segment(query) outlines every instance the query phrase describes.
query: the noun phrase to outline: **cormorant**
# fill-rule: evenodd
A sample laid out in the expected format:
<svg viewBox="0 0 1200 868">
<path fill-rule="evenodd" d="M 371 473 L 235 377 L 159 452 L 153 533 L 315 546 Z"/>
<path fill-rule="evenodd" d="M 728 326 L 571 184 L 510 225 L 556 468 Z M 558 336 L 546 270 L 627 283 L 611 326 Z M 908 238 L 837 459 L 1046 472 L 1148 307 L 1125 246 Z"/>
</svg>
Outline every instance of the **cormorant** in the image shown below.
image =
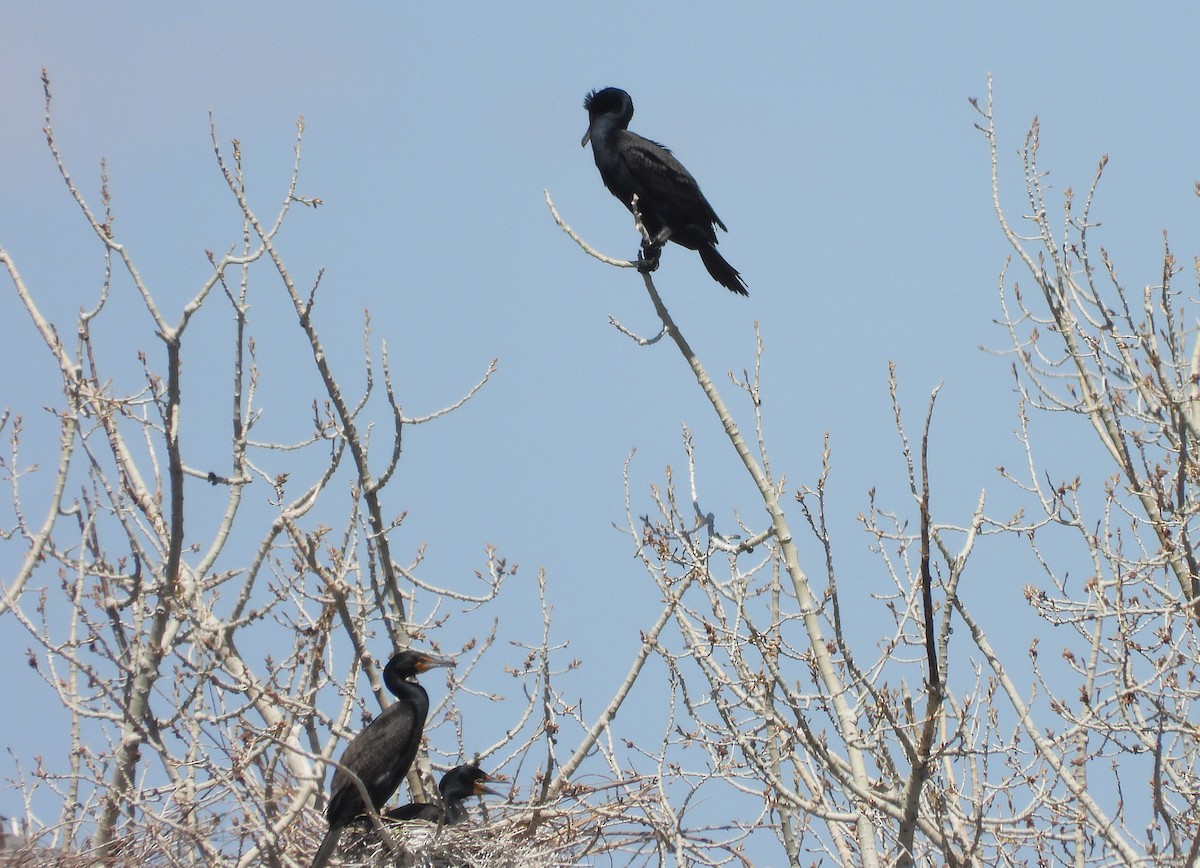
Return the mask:
<svg viewBox="0 0 1200 868">
<path fill-rule="evenodd" d="M 398 821 L 421 819 L 437 823 L 444 818 L 447 825 L 459 824 L 468 817 L 463 801 L 471 796 L 496 793 L 484 784 L 491 778 L 475 764 L 464 764 L 456 767 L 445 774 L 439 784 L 443 806 L 427 803 L 412 803 L 387 811 L 384 816 L 388 819 Z"/>
<path fill-rule="evenodd" d="M 398 698 L 354 738 L 344 752 L 331 782 L 330 798 L 326 813 L 329 829 L 312 863 L 312 868 L 322 868 L 333 853 L 342 829 L 368 810 L 351 773 L 361 780 L 370 797 L 374 810 L 378 811 L 394 793 L 409 770 L 418 748 L 428 712 L 429 704 L 427 693 L 420 685 L 408 680 L 417 674 L 439 666 L 453 666 L 453 661 L 433 657 L 421 652 L 406 649 L 391 657 L 383 672 L 384 685 Z"/>
<path fill-rule="evenodd" d="M 700 190 L 694 178 L 666 147 L 627 130 L 634 111 L 632 100 L 628 93 L 618 88 L 609 87 L 589 93 L 583 104 L 589 115 L 589 127 L 580 144 L 584 146 L 591 141 L 595 161 L 605 187 L 633 212 L 632 196 L 637 195 L 637 209 L 652 242 L 647 247 L 647 268 L 655 269 L 663 242 L 668 240 L 697 251 L 713 279 L 735 293 L 748 296 L 745 279 L 716 251 L 717 238 L 715 228 L 727 229 Z"/>
</svg>

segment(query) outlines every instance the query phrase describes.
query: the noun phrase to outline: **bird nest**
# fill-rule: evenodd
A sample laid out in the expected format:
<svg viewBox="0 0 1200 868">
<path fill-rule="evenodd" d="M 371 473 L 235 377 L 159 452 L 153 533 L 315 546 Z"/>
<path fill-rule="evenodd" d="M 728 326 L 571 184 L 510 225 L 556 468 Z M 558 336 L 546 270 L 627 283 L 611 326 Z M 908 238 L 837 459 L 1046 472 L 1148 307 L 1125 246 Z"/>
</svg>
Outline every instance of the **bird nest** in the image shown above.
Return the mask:
<svg viewBox="0 0 1200 868">
<path fill-rule="evenodd" d="M 494 823 L 484 826 L 465 824 L 438 827 L 430 823 L 416 821 L 389 826 L 395 849 L 384 841 L 374 828 L 343 831 L 338 860 L 344 868 L 360 868 L 386 866 L 397 868 L 448 868 L 452 866 L 475 866 L 479 868 L 513 868 L 530 865 L 565 866 L 575 864 L 575 860 L 563 861 L 553 847 L 546 847 L 547 842 L 531 838 L 520 826 L 510 823 Z"/>
<path fill-rule="evenodd" d="M 657 864 L 683 852 L 686 861 L 705 862 L 701 848 L 694 851 L 656 799 L 653 779 L 636 778 L 594 787 L 571 785 L 550 801 L 536 806 L 514 802 L 471 805 L 467 822 L 439 826 L 422 820 L 387 824 L 388 843 L 374 827 L 360 822 L 344 829 L 330 866 L 345 868 L 434 868 L 438 866 L 468 866 L 472 868 L 515 868 L 527 866 L 572 866 L 606 856 L 619 863 Z M 27 841 L 12 841 L 0 853 L 0 868 L 78 868 L 100 865 L 110 868 L 176 868 L 195 864 L 196 842 L 176 824 L 158 823 L 125 828 L 118 851 L 105 858 L 94 852 L 53 848 Z M 322 813 L 306 808 L 298 820 L 283 832 L 270 859 L 259 853 L 255 864 L 308 865 L 328 828 Z M 210 862 L 232 867 L 245 859 L 248 838 L 221 842 L 217 833 L 205 842 L 228 857 Z"/>
<path fill-rule="evenodd" d="M 418 821 L 387 824 L 387 831 L 395 846 L 388 845 L 375 828 L 360 824 L 343 831 L 335 863 L 348 868 L 439 868 L 443 866 L 469 866 L 473 868 L 517 868 L 532 865 L 553 867 L 576 865 L 605 854 L 621 854 L 616 860 L 658 864 L 663 857 L 662 844 L 674 837 L 669 815 L 655 809 L 650 782 L 643 779 L 620 791 L 626 798 L 616 799 L 611 785 L 599 788 L 571 787 L 552 802 L 535 807 L 510 803 L 485 805 L 482 822 L 476 808 L 467 822 L 451 826 Z M 294 838 L 292 843 L 314 854 L 324 832 L 323 817 L 311 825 L 307 823 L 302 842 Z"/>
</svg>

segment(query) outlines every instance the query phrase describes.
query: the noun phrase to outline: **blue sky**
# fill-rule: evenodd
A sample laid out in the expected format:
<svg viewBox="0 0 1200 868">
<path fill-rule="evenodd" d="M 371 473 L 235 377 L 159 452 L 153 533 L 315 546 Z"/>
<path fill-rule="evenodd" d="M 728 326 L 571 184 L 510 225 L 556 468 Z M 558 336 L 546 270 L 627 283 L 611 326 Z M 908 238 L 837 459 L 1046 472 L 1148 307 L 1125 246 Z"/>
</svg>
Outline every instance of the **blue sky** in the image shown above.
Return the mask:
<svg viewBox="0 0 1200 868">
<path fill-rule="evenodd" d="M 291 216 L 281 246 L 302 285 L 326 268 L 318 319 L 335 365 L 352 378 L 361 357 L 361 310 L 370 309 L 376 339 L 387 339 L 405 408 L 416 416 L 456 399 L 498 357 L 495 381 L 461 413 L 410 433 L 392 508 L 410 514 L 392 546 L 404 553 L 426 543 L 430 577 L 449 583 L 468 579 L 491 542 L 530 579 L 545 566 L 559 635 L 587 665 L 585 689 L 600 698 L 618 682 L 656 598 L 612 523 L 623 520 L 621 463 L 636 446 L 631 482 L 643 512 L 666 463 L 681 467 L 680 423 L 694 430 L 708 510 L 761 522 L 762 510 L 702 396 L 672 346 L 638 349 L 606 323 L 611 314 L 636 331 L 654 332 L 654 316 L 636 275 L 589 260 L 554 226 L 541 197 L 547 187 L 565 218 L 595 246 L 617 257 L 636 252 L 632 221 L 601 185 L 588 150 L 579 148 L 587 90 L 617 84 L 634 96 L 634 130 L 668 145 L 694 174 L 728 228 L 720 250 L 750 283 L 746 300 L 711 283 L 694 253 L 669 248 L 655 282 L 712 374 L 753 365 L 754 321 L 763 328 L 766 425 L 776 472 L 787 472 L 790 491 L 817 478 L 823 433 L 831 434 L 833 523 L 848 570 L 860 569 L 864 600 L 875 579 L 855 519 L 872 485 L 899 510 L 909 508 L 886 389 L 887 361 L 896 361 L 911 425 L 917 425 L 932 386 L 944 380 L 933 441 L 935 506 L 942 520 L 965 523 L 982 487 L 1001 505 L 1012 499 L 993 468 L 1019 461 L 1009 363 L 978 348 L 1001 345 L 995 282 L 1008 253 L 991 209 L 987 147 L 967 98 L 984 96 L 992 72 L 1008 207 L 1021 212 L 1018 147 L 1033 115 L 1041 117 L 1042 161 L 1056 190 L 1086 187 L 1102 153 L 1111 157 L 1097 205 L 1107 247 L 1131 286 L 1155 281 L 1164 227 L 1182 254 L 1198 229 L 1195 81 L 1200 80 L 1195 6 L 1103 7 L 1097 4 L 939 4 L 850 10 L 829 3 L 695 9 L 696 4 L 195 4 L 34 4 L 7 10 L 0 76 L 0 240 L 61 327 L 95 295 L 102 261 L 44 146 L 40 68 L 52 74 L 58 143 L 83 193 L 98 202 L 98 160 L 106 158 L 122 237 L 167 311 L 189 299 L 208 272 L 204 249 L 223 250 L 237 239 L 237 214 L 214 164 L 207 126 L 211 109 L 222 141 L 241 140 L 253 202 L 272 214 L 287 182 L 296 116 L 306 118 L 301 192 L 326 204 Z M 55 399 L 53 369 L 9 290 L 0 293 L 1 403 L 25 413 L 29 429 L 54 437 L 39 408 Z M 273 387 L 307 400 L 292 321 L 281 319 L 279 340 L 264 332 L 264 396 Z M 144 316 L 129 302 L 130 333 L 109 334 L 109 349 L 136 376 L 136 350 L 157 350 Z M 15 685 L 37 710 L 46 691 L 21 665 L 25 641 L 6 626 L 0 644 Z M 998 568 L 972 585 L 981 600 L 1016 608 L 1028 577 Z M 18 709 L 0 728 L 0 745 L 26 755 L 41 749 Z M 1087 431 L 1062 431 L 1085 444 L 1054 456 L 1064 478 L 1096 454 Z M 514 634 L 537 635 L 528 595 L 503 616 Z M 0 573 L 10 574 L 20 552 L 0 545 Z"/>
</svg>

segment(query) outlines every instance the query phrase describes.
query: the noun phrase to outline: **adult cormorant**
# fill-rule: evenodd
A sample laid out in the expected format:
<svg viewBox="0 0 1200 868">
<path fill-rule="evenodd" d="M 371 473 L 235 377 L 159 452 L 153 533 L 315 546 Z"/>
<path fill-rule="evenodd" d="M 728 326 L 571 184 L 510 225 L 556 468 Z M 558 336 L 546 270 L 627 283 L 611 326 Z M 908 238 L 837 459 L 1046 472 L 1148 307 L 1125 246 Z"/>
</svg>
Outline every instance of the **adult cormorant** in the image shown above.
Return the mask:
<svg viewBox="0 0 1200 868">
<path fill-rule="evenodd" d="M 387 811 L 384 816 L 389 820 L 404 821 L 419 819 L 437 823 L 444 818 L 447 825 L 459 824 L 468 817 L 463 801 L 471 796 L 496 793 L 484 784 L 491 778 L 475 764 L 464 764 L 456 767 L 445 774 L 439 784 L 443 806 L 427 803 L 412 803 Z"/>
<path fill-rule="evenodd" d="M 697 251 L 712 278 L 735 293 L 748 296 L 745 279 L 716 251 L 717 238 L 715 228 L 727 229 L 700 190 L 694 178 L 666 147 L 627 130 L 634 111 L 632 100 L 628 93 L 618 88 L 609 87 L 589 93 L 583 104 L 589 115 L 589 127 L 580 144 L 585 146 L 591 140 L 595 162 L 606 188 L 633 212 L 633 195 L 637 196 L 637 209 L 652 242 L 646 250 L 649 269 L 655 269 L 662 244 L 668 240 Z"/>
<path fill-rule="evenodd" d="M 330 798 L 326 813 L 329 829 L 312 863 L 312 868 L 322 868 L 333 853 L 342 829 L 368 810 L 351 773 L 361 781 L 370 797 L 374 810 L 378 811 L 394 793 L 410 768 L 419 745 L 429 708 L 428 694 L 420 685 L 408 680 L 419 673 L 438 666 L 452 666 L 454 662 L 411 650 L 405 650 L 391 657 L 383 672 L 384 684 L 397 699 L 354 738 L 344 752 L 331 782 Z"/>
</svg>

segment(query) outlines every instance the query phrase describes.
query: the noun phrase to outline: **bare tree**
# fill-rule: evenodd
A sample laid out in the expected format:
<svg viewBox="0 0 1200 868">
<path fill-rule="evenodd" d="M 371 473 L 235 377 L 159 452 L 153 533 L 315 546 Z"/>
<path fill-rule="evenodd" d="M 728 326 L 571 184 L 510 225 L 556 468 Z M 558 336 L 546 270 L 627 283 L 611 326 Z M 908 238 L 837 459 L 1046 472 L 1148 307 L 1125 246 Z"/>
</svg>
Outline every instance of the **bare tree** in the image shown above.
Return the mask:
<svg viewBox="0 0 1200 868">
<path fill-rule="evenodd" d="M 303 120 L 298 124 L 291 181 L 269 219 L 253 207 L 243 172 L 241 142 L 223 149 L 211 124 L 216 167 L 242 218 L 234 245 L 208 256 L 212 271 L 172 315 L 119 236 L 107 173 L 101 164 L 100 212 L 93 209 L 67 170 L 52 129 L 50 79 L 44 72 L 46 144 L 105 259 L 99 291 L 67 329 L 47 318 L 9 251 L 0 246 L 0 263 L 61 384 L 52 412 L 59 434 L 55 465 L 46 472 L 27 461 L 24 416 L 7 410 L 0 421 L 12 447 L 2 466 L 11 493 L 11 546 L 21 546 L 20 568 L 0 589 L 0 617 L 21 626 L 30 640 L 29 660 L 61 702 L 72 734 L 65 764 L 17 757 L 14 784 L 25 802 L 23 863 L 307 865 L 324 829 L 324 778 L 348 739 L 387 699 L 378 662 L 415 641 L 458 657 L 457 669 L 433 695 L 425 752 L 408 778 L 413 798 L 427 798 L 433 769 L 474 758 L 509 784 L 509 802 L 490 811 L 487 838 L 447 829 L 434 840 L 366 828 L 347 837 L 345 859 L 368 858 L 381 847 L 426 864 L 566 864 L 608 853 L 654 861 L 668 847 L 688 861 L 721 861 L 727 844 L 684 826 L 657 779 L 623 765 L 609 733 L 582 718 L 572 678 L 581 667 L 553 634 L 545 574 L 537 574 L 544 629 L 534 640 L 501 643 L 501 601 L 516 567 L 489 546 L 472 587 L 441 587 L 423 576 L 421 550 L 401 560 L 388 539 L 401 522 L 394 483 L 404 431 L 457 410 L 490 381 L 496 362 L 456 402 L 423 416 L 404 413 L 384 342 L 376 342 L 365 315 L 359 386 L 339 377 L 319 331 L 322 272 L 301 286 L 279 244 L 281 226 L 300 209 L 317 209 L 322 200 L 299 193 Z M 289 394 L 264 392 L 260 355 L 280 331 L 251 316 L 281 296 L 291 312 L 317 387 L 307 407 Z M 507 723 L 491 744 L 466 744 L 462 709 L 498 704 Z M 519 699 L 508 703 L 493 686 L 473 684 L 483 658 L 504 653 Z M 145 340 L 133 382 L 103 338 L 116 334 L 124 348 Z M 225 361 L 228 379 L 198 383 L 192 372 L 216 370 Z M 146 330 L 119 314 L 131 295 Z M 216 341 L 213 336 L 224 313 L 234 325 Z M 443 648 L 451 620 L 461 644 Z M 626 685 L 608 705 L 613 714 L 629 693 Z M 369 704 L 357 694 L 360 681 L 375 695 Z"/>
<path fill-rule="evenodd" d="M 163 311 L 116 232 L 107 176 L 102 174 L 102 214 L 94 213 L 67 171 L 51 127 L 49 78 L 44 75 L 47 143 L 68 189 L 104 250 L 105 274 L 99 295 L 68 332 L 47 321 L 8 251 L 0 254 L 16 292 L 62 378 L 60 457 L 42 519 L 27 518 L 20 417 L 6 417 L 13 447 L 8 469 L 19 538 L 27 544 L 23 564 L 0 600 L 0 613 L 20 622 L 35 645 L 31 657 L 73 718 L 70 768 L 63 774 L 40 771 L 36 778 L 62 795 L 54 842 L 69 850 L 86 834 L 94 851 L 115 858 L 131 837 L 129 824 L 148 835 L 182 836 L 194 862 L 213 864 L 233 852 L 277 860 L 295 820 L 320 791 L 326 764 L 352 726 L 359 702 L 352 687 L 361 671 L 381 698 L 375 629 L 385 628 L 387 647 L 399 648 L 422 636 L 436 607 L 423 602 L 419 593 L 474 609 L 496 598 L 511 570 L 492 552 L 473 595 L 403 582 L 388 546 L 388 533 L 400 521 L 386 515 L 382 496 L 398 464 L 402 427 L 430 421 L 467 401 L 495 371 L 494 361 L 471 391 L 446 410 L 415 419 L 404 416 L 391 381 L 385 344 L 373 348 L 368 324 L 364 329 L 364 389 L 350 398 L 334 378 L 314 321 L 320 274 L 305 293 L 297 288 L 274 241 L 294 204 L 315 208 L 321 200 L 297 195 L 303 124 L 298 125 L 293 174 L 278 211 L 270 221 L 261 220 L 248 201 L 238 141 L 228 162 L 212 132 L 218 167 L 243 216 L 240 242 L 222 255 L 208 254 L 213 271 L 174 318 Z M 293 439 L 264 441 L 255 437 L 261 415 L 255 342 L 248 313 L 260 262 L 272 268 L 292 305 L 324 390 Z M 143 381 L 123 392 L 96 347 L 96 330 L 122 325 L 104 316 L 123 287 L 133 286 L 160 350 L 142 352 Z M 189 395 L 182 374 L 185 357 L 206 358 L 212 347 L 188 341 L 198 316 L 221 304 L 233 315 L 229 385 L 218 399 L 198 388 Z M 209 413 L 229 419 L 225 464 L 219 471 L 188 464 Z M 364 419 L 381 384 L 392 433 L 372 463 Z M 217 522 L 187 520 L 202 486 L 226 492 Z M 30 591 L 29 581 L 56 569 L 59 588 Z M 270 494 L 268 513 L 244 496 L 250 489 Z M 349 508 L 329 509 L 349 488 Z M 262 652 L 264 640 L 284 654 Z M 203 539 L 196 528 L 216 525 Z"/>
<path fill-rule="evenodd" d="M 47 145 L 105 258 L 103 283 L 69 331 L 46 318 L 8 251 L 0 259 L 62 385 L 52 413 L 60 435 L 53 468 L 27 466 L 22 416 L 5 412 L 13 545 L 21 545 L 21 568 L 2 589 L 0 616 L 27 631 L 31 659 L 72 722 L 66 767 L 16 757 L 15 786 L 26 799 L 24 854 L 33 862 L 305 865 L 321 836 L 324 772 L 370 712 L 354 687 L 361 679 L 384 705 L 377 660 L 415 640 L 459 657 L 458 669 L 433 695 L 426 752 L 408 782 L 416 797 L 429 789 L 431 769 L 475 757 L 508 783 L 508 801 L 483 808 L 488 830 L 371 827 L 346 835 L 343 864 L 365 864 L 388 852 L 395 864 L 750 864 L 779 861 L 862 865 L 1193 864 L 1200 853 L 1194 728 L 1196 569 L 1191 537 L 1200 346 L 1168 246 L 1154 286 L 1128 293 L 1106 253 L 1090 254 L 1098 170 L 1081 211 L 1066 190 L 1060 229 L 1049 217 L 1035 121 L 1020 152 L 1032 232 L 1018 235 L 1001 206 L 1000 159 L 990 93 L 979 124 L 989 145 L 996 213 L 1036 291 L 1024 293 L 1006 270 L 1000 275 L 1001 321 L 1022 401 L 1015 414 L 1027 462 L 1001 474 L 1029 506 L 1015 516 L 993 517 L 982 489 L 974 512 L 957 520 L 941 518 L 933 484 L 936 387 L 912 438 L 893 369 L 887 379 L 909 500 L 895 508 L 869 497 L 859 519 L 876 568 L 848 575 L 826 515 L 833 445 L 826 441 L 820 477 L 795 489 L 770 461 L 759 381 L 765 347 L 756 332 L 752 363 L 724 397 L 644 273 L 645 288 L 663 329 L 648 339 L 612 322 L 639 347 L 669 339 L 683 356 L 762 503 L 708 512 L 690 429 L 682 431 L 683 466 L 647 488 L 627 461 L 625 532 L 661 606 L 638 615 L 642 632 L 621 684 L 599 711 L 584 712 L 575 678 L 588 667 L 554 631 L 552 585 L 538 572 L 542 633 L 504 645 L 499 607 L 516 567 L 488 547 L 473 589 L 439 587 L 424 576 L 421 550 L 401 561 L 388 536 L 404 520 L 393 485 L 405 426 L 435 422 L 487 385 L 496 363 L 444 411 L 406 416 L 381 343 L 364 320 L 360 387 L 338 378 L 319 331 L 321 273 L 301 288 L 277 242 L 284 220 L 321 200 L 300 195 L 301 121 L 290 183 L 271 219 L 261 218 L 246 188 L 239 143 L 213 146 L 220 175 L 243 216 L 236 244 L 210 258 L 212 274 L 170 315 L 118 236 L 106 175 L 97 214 L 69 175 L 50 126 L 50 87 L 45 76 Z M 318 387 L 291 431 L 264 435 L 264 411 L 288 396 L 260 394 L 259 346 L 251 299 L 285 298 Z M 1039 627 L 1028 646 L 989 635 L 969 589 L 1019 549 L 1037 573 L 1020 584 Z M 1036 449 L 1038 422 L 1053 413 L 1086 423 L 1114 466 L 1055 475 Z M 139 379 L 132 384 L 97 336 L 130 325 L 112 321 L 115 294 L 132 293 L 148 326 Z M 225 309 L 231 314 L 226 387 L 200 390 L 183 375 L 187 359 L 217 355 L 197 325 Z M 666 723 L 655 736 L 617 719 L 637 689 L 660 696 Z M 506 723 L 493 744 L 466 744 L 463 708 L 491 704 Z M 507 653 L 518 700 L 504 703 L 492 685 L 475 683 L 485 656 Z M 228 420 L 217 467 L 195 460 L 213 419 Z M 621 269 L 638 264 L 598 254 L 570 230 L 546 196 L 556 220 L 587 252 Z M 448 618 L 468 640 L 443 648 Z M 38 816 L 48 796 L 58 815 Z M 1067 576 L 1082 561 L 1089 576 Z"/>
<path fill-rule="evenodd" d="M 1195 668 L 1200 588 L 1191 526 L 1197 516 L 1197 433 L 1200 429 L 1200 351 L 1193 300 L 1175 285 L 1180 270 L 1164 233 L 1161 271 L 1136 291 L 1129 290 L 1098 236 L 1093 206 L 1108 156 L 1101 157 L 1082 204 L 1069 186 L 1056 206 L 1048 200 L 1047 174 L 1038 163 L 1040 127 L 1035 117 L 1020 149 L 1029 231 L 1017 232 L 1000 201 L 999 158 L 989 79 L 988 106 L 979 109 L 991 156 L 994 203 L 1001 229 L 1033 287 L 1032 293 L 1001 273 L 1000 298 L 1014 376 L 1021 395 L 1020 434 L 1029 460 L 1024 471 L 1004 474 L 1030 496 L 1033 519 L 1022 536 L 1045 573 L 1041 583 L 1028 585 L 1025 596 L 1062 644 L 1065 667 L 1049 672 L 1031 647 L 1037 688 L 1047 709 L 1030 732 L 1038 757 L 1061 782 L 1044 799 L 1036 816 L 1049 844 L 1051 826 L 1070 830 L 1058 846 L 1078 862 L 1097 853 L 1118 864 L 1195 864 L 1200 855 L 1200 818 L 1197 814 Z M 1082 439 L 1090 433 L 1111 462 L 1106 475 L 1054 477 L 1039 461 L 1033 429 L 1037 417 L 1066 416 Z M 1066 564 L 1082 560 L 1089 566 L 1082 583 L 1071 580 Z"/>
<path fill-rule="evenodd" d="M 1037 157 L 1036 120 L 1021 154 L 1033 233 L 1014 233 L 1000 204 L 999 163 L 989 84 L 988 106 L 980 110 L 991 155 L 996 209 L 1002 229 L 1037 286 L 1031 298 L 1001 273 L 1002 320 L 1023 399 L 1018 414 L 1027 472 L 1001 472 L 1031 503 L 1028 513 L 994 518 L 982 489 L 975 512 L 957 523 L 936 519 L 929 481 L 929 437 L 937 388 L 931 396 L 918 449 L 910 445 L 892 370 L 889 385 L 912 502 L 898 512 L 871 501 L 860 519 L 881 566 L 873 581 L 840 582 L 826 511 L 830 445 L 818 480 L 795 493 L 798 527 L 785 514 L 785 481 L 771 470 L 759 391 L 760 340 L 753 372 L 734 379 L 755 433 L 748 439 L 646 275 L 642 275 L 663 331 L 647 340 L 620 329 L 645 346 L 668 335 L 679 348 L 762 498 L 764 517 L 720 519 L 702 509 L 690 434 L 683 433 L 688 473 L 681 493 L 674 473 L 652 489 L 652 515 L 629 510 L 628 527 L 646 571 L 669 603 L 645 644 L 670 667 L 672 724 L 660 754 L 676 769 L 688 768 L 680 757 L 703 755 L 679 776 L 720 804 L 761 797 L 760 816 L 743 818 L 743 829 L 768 822 L 792 865 L 815 853 L 841 864 L 1193 864 L 1200 853 L 1194 725 L 1196 566 L 1189 528 L 1196 510 L 1194 450 L 1200 377 L 1200 340 L 1172 280 L 1178 269 L 1168 247 L 1160 280 L 1132 301 L 1103 250 L 1098 269 L 1089 252 L 1094 182 L 1081 215 L 1066 190 L 1060 236 L 1051 229 Z M 1005 557 L 1027 545 L 1039 574 L 1026 582 L 1024 596 L 1043 623 L 1028 648 L 1033 683 L 1020 685 L 1021 656 L 1009 638 L 991 639 L 963 592 L 982 540 Z M 1033 412 L 1080 415 L 1116 464 L 1111 477 L 1092 469 L 1092 481 L 1053 482 L 1036 456 L 1030 428 Z M 889 620 L 890 636 L 875 649 L 856 641 L 842 613 Z M 824 558 L 806 570 L 797 554 L 796 533 L 810 534 Z M 1037 655 L 1040 643 L 1062 643 L 1065 667 L 1049 668 Z M 1083 557 L 1092 577 L 1072 584 L 1065 564 Z M 611 264 L 632 267 L 593 250 L 554 215 L 584 249 Z M 865 584 L 878 608 L 866 616 Z"/>
</svg>

